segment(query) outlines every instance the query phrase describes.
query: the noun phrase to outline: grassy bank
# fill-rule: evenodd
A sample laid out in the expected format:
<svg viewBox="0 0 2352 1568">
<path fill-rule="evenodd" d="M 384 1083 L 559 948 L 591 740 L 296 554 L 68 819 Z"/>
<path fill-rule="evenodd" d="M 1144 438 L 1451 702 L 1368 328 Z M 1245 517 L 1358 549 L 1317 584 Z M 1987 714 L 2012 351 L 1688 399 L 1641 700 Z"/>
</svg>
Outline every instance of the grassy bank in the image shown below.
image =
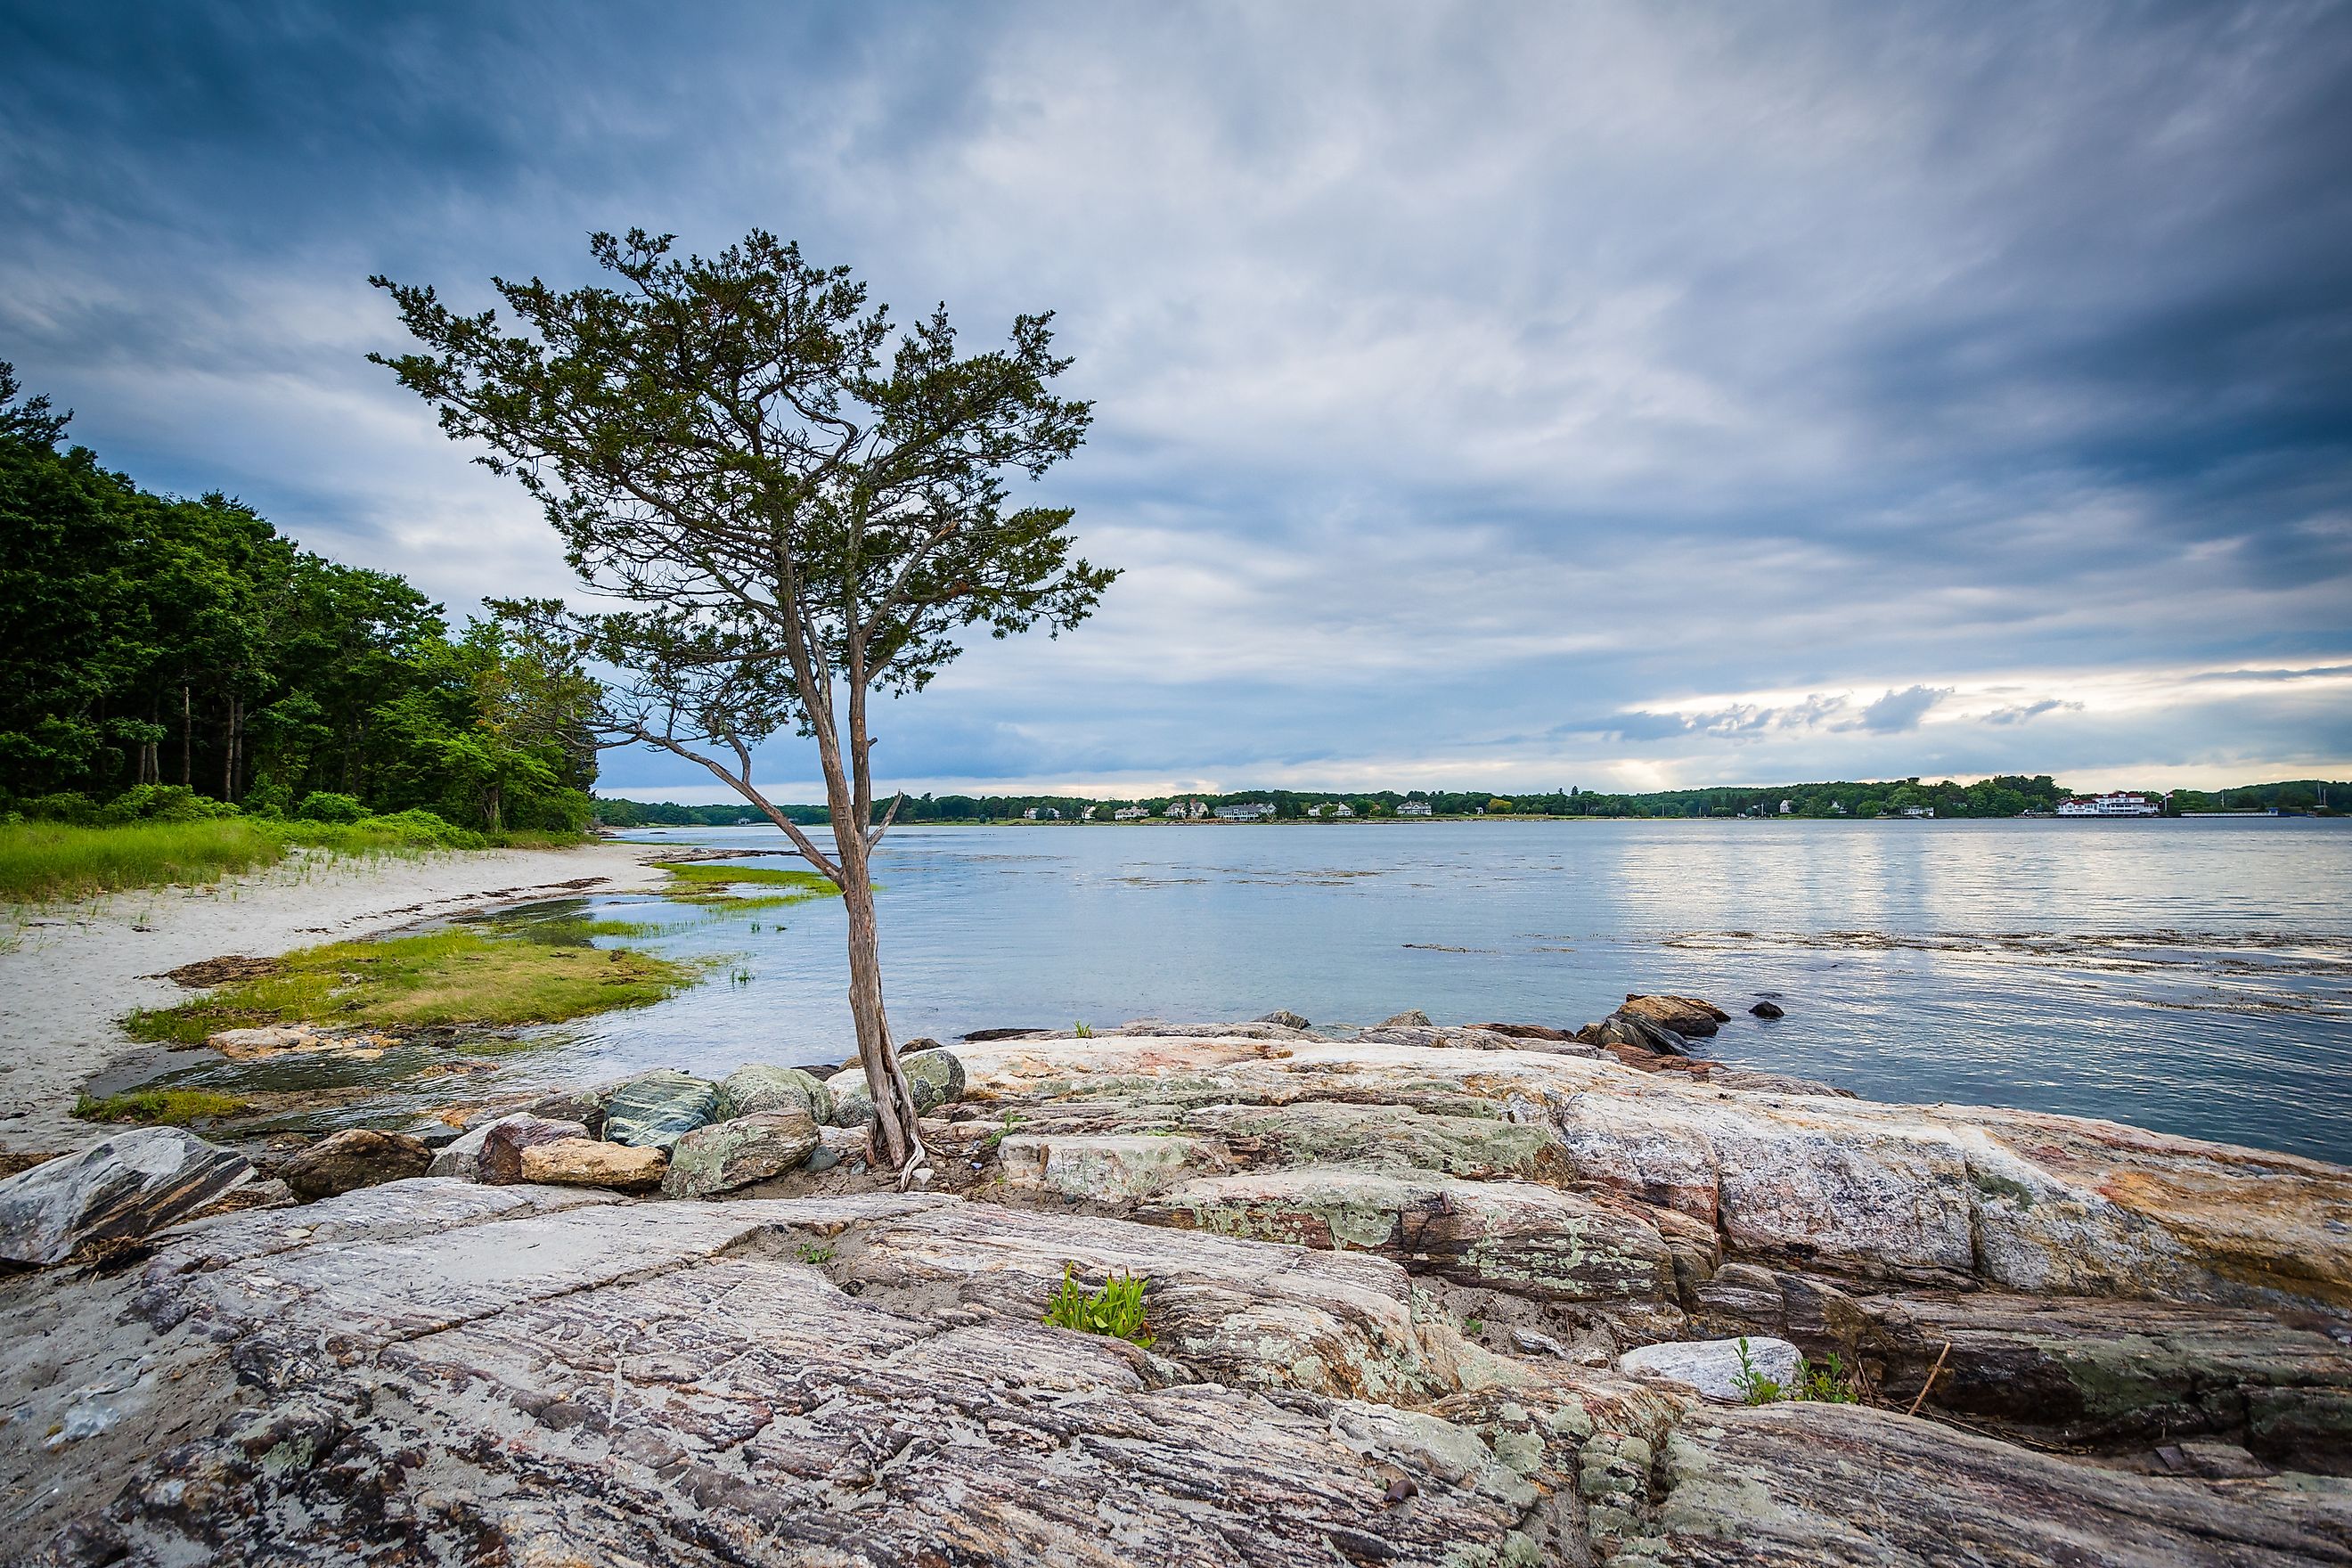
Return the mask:
<svg viewBox="0 0 2352 1568">
<path fill-rule="evenodd" d="M 558 944 L 490 928 L 463 927 L 420 936 L 330 944 L 286 954 L 269 973 L 219 987 L 207 995 L 171 1007 L 135 1012 L 124 1023 L 131 1038 L 194 1046 L 218 1030 L 294 1023 L 397 1031 L 448 1026 L 498 1027 L 564 1021 L 617 1008 L 645 1005 L 668 996 L 698 978 L 695 968 L 634 950 Z"/>
<path fill-rule="evenodd" d="M 581 842 L 575 836 L 535 833 L 486 836 L 459 830 L 425 812 L 410 812 L 344 824 L 234 817 L 185 821 L 151 821 L 104 826 L 81 826 L 47 822 L 0 824 L 0 904 L 45 904 L 164 884 L 202 885 L 276 864 L 297 847 L 309 847 L 343 854 L 362 855 L 493 847 L 549 847 Z"/>
<path fill-rule="evenodd" d="M 663 862 L 658 865 L 671 879 L 664 895 L 673 901 L 740 910 L 778 907 L 839 896 L 839 890 L 829 879 L 815 872 L 710 862 Z"/>
</svg>

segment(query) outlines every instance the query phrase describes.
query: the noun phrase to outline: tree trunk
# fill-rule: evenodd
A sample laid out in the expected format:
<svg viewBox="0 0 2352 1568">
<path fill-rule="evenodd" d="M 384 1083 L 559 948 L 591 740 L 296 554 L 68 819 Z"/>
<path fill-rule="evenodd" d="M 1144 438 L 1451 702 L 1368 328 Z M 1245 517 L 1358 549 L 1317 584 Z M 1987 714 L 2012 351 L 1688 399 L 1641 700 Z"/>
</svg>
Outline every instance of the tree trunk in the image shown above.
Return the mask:
<svg viewBox="0 0 2352 1568">
<path fill-rule="evenodd" d="M 902 1170 L 923 1160 L 914 1096 L 899 1064 L 885 1011 L 878 949 L 878 937 L 866 837 L 842 800 L 831 803 L 836 845 L 835 859 L 842 874 L 842 890 L 846 910 L 851 1006 L 861 1061 L 877 1114 L 877 1151 L 884 1163 Z"/>
<path fill-rule="evenodd" d="M 181 784 L 184 787 L 192 787 L 192 710 L 189 686 L 184 680 L 182 686 Z"/>
</svg>

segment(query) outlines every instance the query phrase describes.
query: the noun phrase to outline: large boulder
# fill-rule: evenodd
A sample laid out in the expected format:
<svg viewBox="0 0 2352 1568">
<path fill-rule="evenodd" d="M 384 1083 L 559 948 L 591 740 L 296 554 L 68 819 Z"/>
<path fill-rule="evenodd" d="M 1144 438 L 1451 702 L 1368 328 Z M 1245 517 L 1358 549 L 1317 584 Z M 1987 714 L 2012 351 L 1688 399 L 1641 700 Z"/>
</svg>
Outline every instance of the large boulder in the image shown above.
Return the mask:
<svg viewBox="0 0 2352 1568">
<path fill-rule="evenodd" d="M 156 1127 L 118 1131 L 78 1155 L 60 1156 L 0 1181 L 0 1259 L 36 1266 L 58 1263 L 89 1247 L 139 1238 L 191 1215 L 252 1177 L 253 1168 L 244 1156 L 174 1128 Z"/>
<path fill-rule="evenodd" d="M 487 1184 L 511 1184 L 526 1180 L 522 1173 L 522 1152 L 532 1147 L 560 1141 L 586 1139 L 592 1136 L 584 1123 L 524 1114 L 503 1119 L 488 1129 L 479 1152 L 475 1179 Z"/>
<path fill-rule="evenodd" d="M 664 1175 L 667 1161 L 662 1150 L 580 1138 L 567 1138 L 527 1146 L 520 1151 L 520 1175 L 523 1183 L 643 1191 L 657 1186 Z"/>
<path fill-rule="evenodd" d="M 505 1112 L 480 1116 L 456 1139 L 435 1151 L 425 1174 L 471 1182 L 477 1179 L 482 1149 L 490 1132 L 502 1121 L 531 1114 L 528 1112 Z"/>
<path fill-rule="evenodd" d="M 916 1098 L 918 1115 L 928 1115 L 940 1106 L 961 1099 L 968 1080 L 963 1064 L 955 1052 L 942 1049 L 899 1058 L 899 1067 Z M 835 1099 L 833 1124 L 846 1127 L 868 1124 L 875 1120 L 874 1104 L 861 1068 L 851 1068 L 828 1083 Z"/>
<path fill-rule="evenodd" d="M 1628 1007 L 1612 1015 L 1599 1028 L 1597 1038 L 1601 1045 L 1621 1047 L 1675 1057 L 1687 1055 L 1687 1038 L 1645 1014 Z"/>
<path fill-rule="evenodd" d="M 663 1194 L 673 1198 L 702 1198 L 726 1193 L 799 1169 L 821 1144 L 816 1124 L 805 1110 L 795 1108 L 758 1111 L 712 1123 L 683 1135 L 673 1147 L 662 1182 Z"/>
<path fill-rule="evenodd" d="M 1677 995 L 1629 994 L 1619 1012 L 1636 1016 L 1684 1037 L 1706 1037 L 1714 1036 L 1730 1015 L 1703 999 Z"/>
<path fill-rule="evenodd" d="M 602 1137 L 614 1143 L 667 1151 L 683 1135 L 711 1121 L 718 1115 L 719 1100 L 716 1084 L 680 1072 L 660 1071 L 631 1079 L 618 1087 L 608 1104 Z"/>
<path fill-rule="evenodd" d="M 434 1153 L 420 1139 L 406 1134 L 357 1127 L 338 1131 L 291 1156 L 278 1168 L 278 1176 L 299 1199 L 313 1201 L 386 1182 L 425 1175 Z"/>
<path fill-rule="evenodd" d="M 835 1100 L 826 1081 L 802 1068 L 748 1063 L 719 1082 L 717 1119 L 721 1120 L 770 1111 L 798 1110 L 820 1125 L 832 1121 Z"/>
<path fill-rule="evenodd" d="M 627 1080 L 615 1080 L 590 1086 L 565 1089 L 546 1095 L 527 1108 L 530 1114 L 550 1120 L 579 1122 L 587 1128 L 591 1137 L 603 1137 L 604 1121 L 612 1100 Z"/>
</svg>

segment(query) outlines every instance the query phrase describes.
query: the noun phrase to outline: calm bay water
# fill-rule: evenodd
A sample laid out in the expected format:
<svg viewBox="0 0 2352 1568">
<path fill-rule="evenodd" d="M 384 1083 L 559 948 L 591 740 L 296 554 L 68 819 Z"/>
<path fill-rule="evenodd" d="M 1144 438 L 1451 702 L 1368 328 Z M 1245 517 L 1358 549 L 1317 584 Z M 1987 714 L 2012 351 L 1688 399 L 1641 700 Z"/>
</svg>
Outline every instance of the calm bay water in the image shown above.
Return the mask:
<svg viewBox="0 0 2352 1568">
<path fill-rule="evenodd" d="M 1712 998 L 1735 1017 L 1703 1051 L 1729 1063 L 1825 1080 L 1876 1100 L 2012 1105 L 2095 1117 L 2352 1163 L 2352 822 L 2259 819 L 2214 821 L 1847 823 L 1748 821 L 898 828 L 877 864 L 887 986 L 896 1035 L 951 1038 L 979 1027 L 1244 1018 L 1286 1006 L 1325 1026 L 1368 1023 L 1413 1006 L 1444 1022 L 1528 1021 L 1571 1027 L 1606 1016 L 1631 991 L 1673 991 Z M 852 1050 L 839 900 L 760 910 L 715 910 L 640 894 L 577 898 L 501 913 L 544 940 L 581 942 L 583 917 L 635 922 L 646 946 L 710 964 L 708 982 L 667 1002 L 508 1041 L 402 1047 L 378 1061 L 287 1058 L 244 1064 L 191 1052 L 130 1065 L 99 1093 L 143 1079 L 247 1090 L 365 1089 L 287 1125 L 390 1124 L 529 1086 L 581 1083 L 664 1065 L 717 1076 L 745 1061 L 835 1062 Z M 775 849 L 779 834 L 747 828 L 636 833 L 635 839 L 679 848 Z M 1768 994 L 1788 1011 L 1769 1024 L 1745 1011 Z"/>
<path fill-rule="evenodd" d="M 1603 1016 L 1631 990 L 1706 995 L 1736 1015 L 1707 1053 L 1746 1066 L 1822 1079 L 1875 1099 L 2015 1104 L 2352 1162 L 2352 824 L 2308 819 L 2230 821 L 1851 823 L 1650 822 L 895 829 L 877 873 L 894 1031 L 949 1038 L 981 1026 L 1246 1017 L 1286 1006 L 1323 1025 L 1368 1022 L 1417 1005 L 1442 1021 L 1525 1020 L 1570 1026 Z M 598 1019 L 507 1069 L 562 1079 L 663 1064 L 717 1073 L 745 1060 L 835 1059 L 851 1048 L 838 902 L 721 916 L 650 898 L 608 897 L 547 906 L 547 914 L 651 921 L 656 948 L 721 961 L 713 982 L 658 1006 Z M 646 842 L 702 847 L 774 848 L 779 836 L 761 828 L 637 833 Z M 1762 993 L 1779 995 L 1788 1016 L 1767 1025 L 1744 1010 Z"/>
</svg>

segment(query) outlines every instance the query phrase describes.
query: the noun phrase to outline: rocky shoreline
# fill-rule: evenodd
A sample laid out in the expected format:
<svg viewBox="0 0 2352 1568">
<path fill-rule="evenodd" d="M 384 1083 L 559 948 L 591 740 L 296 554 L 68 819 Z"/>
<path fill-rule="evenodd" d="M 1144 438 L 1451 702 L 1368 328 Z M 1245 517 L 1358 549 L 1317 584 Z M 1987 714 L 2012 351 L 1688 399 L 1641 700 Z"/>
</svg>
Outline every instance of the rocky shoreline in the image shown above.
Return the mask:
<svg viewBox="0 0 2352 1568">
<path fill-rule="evenodd" d="M 1692 998 L 1635 997 L 1602 1026 L 1436 1025 L 1412 1014 L 1334 1039 L 1291 1015 L 1223 1026 L 1147 1020 L 1084 1034 L 1014 1030 L 913 1052 L 932 1179 L 909 1194 L 866 1166 L 857 1079 L 758 1063 L 716 1083 L 661 1073 L 483 1110 L 437 1148 L 399 1133 L 340 1133 L 260 1171 L 184 1133 L 148 1129 L 0 1183 L 0 1251 L 26 1267 L 0 1283 L 0 1503 L 28 1561 L 765 1563 L 2352 1563 L 2352 1171 L 2094 1121 L 1993 1109 L 1880 1104 L 1685 1055 L 1716 1008 Z M 1042 1325 L 1058 1286 L 1144 1280 L 1145 1343 Z"/>
</svg>

